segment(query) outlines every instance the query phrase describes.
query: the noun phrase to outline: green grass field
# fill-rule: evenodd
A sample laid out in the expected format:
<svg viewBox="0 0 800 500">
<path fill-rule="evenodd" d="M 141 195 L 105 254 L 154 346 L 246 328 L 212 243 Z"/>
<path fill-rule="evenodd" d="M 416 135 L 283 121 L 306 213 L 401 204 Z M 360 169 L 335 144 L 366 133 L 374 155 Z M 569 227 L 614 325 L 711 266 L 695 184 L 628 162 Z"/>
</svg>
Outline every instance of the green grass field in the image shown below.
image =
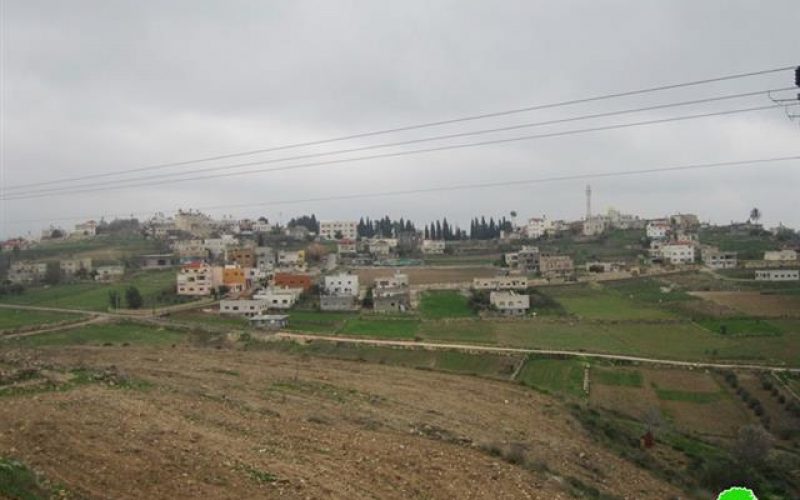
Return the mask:
<svg viewBox="0 0 800 500">
<path fill-rule="evenodd" d="M 85 316 L 78 314 L 74 314 L 44 311 L 8 309 L 4 308 L 0 310 L 0 330 L 8 330 L 24 326 L 39 325 L 45 325 L 63 321 L 80 320 Z"/>
<path fill-rule="evenodd" d="M 81 345 L 102 345 L 107 343 L 118 344 L 128 343 L 134 345 L 168 345 L 181 342 L 185 338 L 185 334 L 152 326 L 148 326 L 131 323 L 118 323 L 116 324 L 106 324 L 90 325 L 70 330 L 20 337 L 11 338 L 0 341 L 0 345 L 7 345 L 31 347 Z"/>
<path fill-rule="evenodd" d="M 430 291 L 423 294 L 421 299 L 420 312 L 423 318 L 432 319 L 469 317 L 474 316 L 475 312 L 469 307 L 467 298 L 458 292 L 452 291 Z"/>
<path fill-rule="evenodd" d="M 574 360 L 541 359 L 536 358 L 527 360 L 516 379 L 525 385 L 551 393 L 564 394 L 576 397 L 583 397 L 585 394 L 583 390 L 584 368 L 584 363 Z"/>
<path fill-rule="evenodd" d="M 728 336 L 738 336 L 742 337 L 755 336 L 778 336 L 782 334 L 783 330 L 770 322 L 758 319 L 740 318 L 726 318 L 724 319 L 700 319 L 696 321 L 702 327 L 712 332 Z"/>
<path fill-rule="evenodd" d="M 461 320 L 457 321 L 439 320 L 432 320 L 428 321 L 423 321 L 417 334 L 427 340 L 436 341 L 444 341 L 493 344 L 497 342 L 494 335 L 494 323 L 486 320 Z"/>
<path fill-rule="evenodd" d="M 457 352 L 398 348 L 319 342 L 303 345 L 291 342 L 252 343 L 251 348 L 275 350 L 300 354 L 307 354 L 332 358 L 401 366 L 412 368 L 447 371 L 457 373 L 483 376 L 507 380 L 516 364 L 521 361 L 521 357 L 515 356 L 484 354 L 472 354 Z"/>
<path fill-rule="evenodd" d="M 246 318 L 234 315 L 222 315 L 214 313 L 205 313 L 201 311 L 193 310 L 188 311 L 183 311 L 172 313 L 167 318 L 182 323 L 237 328 L 241 329 L 250 325 Z"/>
<path fill-rule="evenodd" d="M 592 382 L 604 385 L 634 387 L 643 387 L 643 378 L 641 372 L 634 370 L 630 370 L 618 368 L 614 369 L 606 368 L 593 368 L 591 372 L 591 378 Z"/>
<path fill-rule="evenodd" d="M 606 288 L 591 288 L 587 286 L 571 286 L 567 287 L 560 287 L 546 290 L 545 293 L 553 298 L 563 306 L 567 312 L 579 317 L 589 319 L 614 320 L 644 320 L 675 319 L 674 315 L 668 311 L 648 304 L 640 303 L 618 291 Z"/>
<path fill-rule="evenodd" d="M 346 320 L 343 326 L 337 333 L 347 335 L 365 335 L 378 338 L 403 339 L 413 339 L 418 329 L 420 324 L 419 320 L 413 319 L 369 319 L 361 317 Z"/>
<path fill-rule="evenodd" d="M 7 295 L 0 298 L 0 302 L 9 304 L 30 305 L 98 311 L 106 311 L 109 306 L 109 291 L 116 290 L 124 297 L 124 292 L 127 287 L 132 285 L 138 288 L 144 299 L 145 307 L 151 307 L 155 304 L 160 305 L 167 305 L 178 299 L 174 292 L 176 277 L 175 270 L 142 272 L 115 283 L 83 283 L 28 287 L 21 295 Z"/>
<path fill-rule="evenodd" d="M 90 239 L 70 239 L 43 243 L 32 248 L 21 251 L 18 258 L 26 260 L 56 259 L 68 256 L 77 257 L 88 256 L 98 261 L 111 260 L 117 260 L 127 257 L 146 254 L 162 253 L 166 251 L 161 242 L 150 239 L 145 239 L 140 236 L 119 236 L 101 235 Z"/>
<path fill-rule="evenodd" d="M 292 330 L 324 334 L 334 334 L 340 331 L 344 327 L 346 320 L 357 318 L 357 314 L 355 313 L 294 310 L 289 312 L 289 320 L 287 329 Z"/>
<path fill-rule="evenodd" d="M 38 476 L 24 464 L 18 461 L 2 457 L 0 457 L 0 496 L 11 499 L 32 500 L 43 498 L 55 498 L 59 496 L 58 492 L 44 485 Z"/>
</svg>

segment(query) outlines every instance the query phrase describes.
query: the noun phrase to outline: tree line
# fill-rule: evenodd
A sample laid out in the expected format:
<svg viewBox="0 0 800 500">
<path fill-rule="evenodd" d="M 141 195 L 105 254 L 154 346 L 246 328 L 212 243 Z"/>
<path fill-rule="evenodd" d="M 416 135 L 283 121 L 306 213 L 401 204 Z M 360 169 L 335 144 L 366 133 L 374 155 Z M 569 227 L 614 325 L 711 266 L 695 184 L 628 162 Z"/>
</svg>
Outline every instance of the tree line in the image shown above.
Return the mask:
<svg viewBox="0 0 800 500">
<path fill-rule="evenodd" d="M 504 216 L 496 220 L 492 217 L 479 216 L 471 219 L 469 230 L 463 230 L 457 225 L 452 224 L 445 218 L 436 220 L 423 226 L 422 233 L 425 239 L 453 241 L 458 240 L 487 240 L 499 238 L 503 231 L 509 232 L 513 230 L 512 222 Z M 416 226 L 411 220 L 402 218 L 396 220 L 391 219 L 388 215 L 377 219 L 361 216 L 357 224 L 357 233 L 359 237 L 364 238 L 382 237 L 386 238 L 399 236 L 404 233 L 412 234 L 417 232 Z M 288 223 L 288 227 L 302 226 L 315 233 L 319 233 L 319 222 L 315 215 L 311 214 L 292 218 Z"/>
</svg>

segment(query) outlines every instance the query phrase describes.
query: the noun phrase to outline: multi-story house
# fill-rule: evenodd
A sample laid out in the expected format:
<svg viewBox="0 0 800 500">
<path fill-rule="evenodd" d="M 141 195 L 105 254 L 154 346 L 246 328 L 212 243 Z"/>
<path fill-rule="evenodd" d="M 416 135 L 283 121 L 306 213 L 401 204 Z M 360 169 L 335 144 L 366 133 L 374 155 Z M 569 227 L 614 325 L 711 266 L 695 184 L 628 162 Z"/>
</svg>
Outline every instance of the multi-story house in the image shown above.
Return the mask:
<svg viewBox="0 0 800 500">
<path fill-rule="evenodd" d="M 213 230 L 213 224 L 210 217 L 198 211 L 191 210 L 187 211 L 179 210 L 174 219 L 175 229 L 191 234 L 196 237 L 205 238 L 209 236 Z"/>
<path fill-rule="evenodd" d="M 59 261 L 59 265 L 61 273 L 66 276 L 74 276 L 82 272 L 87 273 L 92 271 L 92 258 L 84 258 L 82 259 L 67 259 Z"/>
<path fill-rule="evenodd" d="M 203 241 L 204 249 L 213 257 L 225 256 L 224 255 L 227 249 L 238 245 L 238 239 L 232 235 L 228 234 L 224 234 L 219 238 L 208 238 Z"/>
<path fill-rule="evenodd" d="M 490 304 L 499 312 L 504 315 L 513 316 L 520 316 L 526 314 L 530 306 L 530 299 L 529 295 L 523 294 L 517 294 L 513 292 L 493 291 L 490 294 Z"/>
<path fill-rule="evenodd" d="M 250 287 L 250 282 L 248 279 L 248 274 L 247 269 L 234 263 L 229 265 L 225 265 L 223 269 L 223 284 L 232 291 L 242 291 Z"/>
<path fill-rule="evenodd" d="M 373 295 L 373 310 L 379 312 L 405 312 L 410 306 L 409 280 L 407 274 L 396 273 L 392 276 L 388 277 L 376 278 L 374 282 Z"/>
<path fill-rule="evenodd" d="M 341 274 L 326 276 L 324 279 L 324 284 L 322 292 L 320 295 L 320 308 L 324 311 L 332 311 L 355 310 L 359 308 L 358 298 L 359 294 L 359 281 L 357 275 L 342 273 Z"/>
<path fill-rule="evenodd" d="M 539 272 L 539 267 L 540 253 L 538 247 L 532 246 L 524 246 L 517 252 L 506 253 L 504 256 L 505 263 L 509 268 L 521 271 L 526 273 L 531 272 Z"/>
<path fill-rule="evenodd" d="M 721 251 L 717 248 L 713 247 L 703 247 L 701 250 L 701 257 L 705 266 L 711 269 L 729 269 L 736 268 L 738 263 L 737 252 L 727 251 Z"/>
<path fill-rule="evenodd" d="M 668 221 L 662 220 L 653 220 L 649 221 L 646 227 L 646 235 L 648 239 L 655 240 L 662 240 L 666 239 L 669 235 L 671 231 L 671 226 Z"/>
<path fill-rule="evenodd" d="M 323 221 L 319 223 L 320 229 L 320 238 L 328 240 L 334 240 L 347 239 L 356 240 L 358 236 L 357 229 L 357 221 Z"/>
<path fill-rule="evenodd" d="M 239 299 L 235 300 L 221 300 L 219 310 L 221 314 L 228 314 L 239 315 L 247 317 L 251 317 L 261 315 L 265 313 L 269 310 L 269 301 L 262 299 Z"/>
<path fill-rule="evenodd" d="M 539 262 L 539 267 L 541 275 L 548 278 L 568 278 L 574 274 L 574 264 L 571 257 L 562 255 L 549 255 L 547 256 L 541 256 Z"/>
<path fill-rule="evenodd" d="M 695 261 L 695 246 L 693 242 L 687 241 L 675 241 L 663 245 L 661 249 L 661 255 L 664 261 L 674 265 L 678 265 L 693 264 Z"/>
<path fill-rule="evenodd" d="M 41 262 L 36 263 L 30 262 L 15 262 L 11 264 L 8 273 L 8 280 L 14 283 L 21 284 L 25 284 L 37 282 L 43 280 L 47 272 L 47 263 Z"/>
<path fill-rule="evenodd" d="M 245 268 L 249 268 L 256 267 L 257 260 L 255 250 L 253 247 L 234 247 L 226 249 L 226 261 L 230 264 L 235 264 Z"/>
<path fill-rule="evenodd" d="M 313 285 L 311 276 L 304 274 L 279 272 L 274 274 L 273 282 L 275 287 L 295 289 L 300 289 L 307 292 Z"/>
<path fill-rule="evenodd" d="M 324 277 L 324 293 L 331 295 L 345 295 L 358 296 L 359 292 L 359 280 L 357 275 L 342 273 Z"/>
<path fill-rule="evenodd" d="M 582 234 L 585 236 L 596 236 L 601 234 L 605 231 L 606 227 L 606 221 L 605 217 L 601 216 L 593 216 L 585 219 L 583 223 L 582 230 Z"/>
<path fill-rule="evenodd" d="M 285 268 L 289 267 L 302 268 L 305 266 L 305 250 L 289 251 L 281 250 L 278 252 L 277 261 L 278 267 Z"/>
<path fill-rule="evenodd" d="M 525 232 L 528 238 L 533 239 L 537 239 L 546 236 L 552 229 L 552 223 L 545 217 L 540 218 L 529 218 L 525 227 Z"/>
<path fill-rule="evenodd" d="M 178 240 L 172 243 L 171 247 L 174 253 L 181 258 L 192 258 L 201 259 L 206 257 L 207 253 L 203 240 L 197 239 L 192 239 L 188 240 Z"/>
<path fill-rule="evenodd" d="M 193 261 L 182 266 L 177 276 L 177 291 L 178 295 L 196 296 L 204 296 L 211 295 L 216 285 L 213 271 L 211 266 L 201 261 Z"/>
<path fill-rule="evenodd" d="M 264 246 L 259 247 L 255 247 L 254 251 L 256 262 L 256 266 L 263 269 L 272 269 L 276 262 L 276 254 L 274 250 L 270 247 Z"/>
<path fill-rule="evenodd" d="M 446 246 L 446 242 L 443 240 L 422 240 L 421 247 L 422 253 L 426 255 L 439 255 L 445 253 Z"/>
<path fill-rule="evenodd" d="M 344 239 L 337 242 L 337 253 L 340 255 L 352 255 L 357 253 L 357 246 L 355 240 Z"/>
</svg>

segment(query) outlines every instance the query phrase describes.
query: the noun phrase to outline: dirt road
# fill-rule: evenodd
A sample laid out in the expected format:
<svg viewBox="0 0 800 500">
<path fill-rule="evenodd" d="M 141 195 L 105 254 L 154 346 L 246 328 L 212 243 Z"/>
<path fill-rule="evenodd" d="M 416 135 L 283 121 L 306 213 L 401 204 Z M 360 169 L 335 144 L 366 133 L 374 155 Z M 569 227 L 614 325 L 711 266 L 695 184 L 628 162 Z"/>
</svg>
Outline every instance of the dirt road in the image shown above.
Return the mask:
<svg viewBox="0 0 800 500">
<path fill-rule="evenodd" d="M 279 338 L 306 341 L 317 341 L 340 342 L 370 345 L 433 349 L 444 349 L 475 352 L 555 355 L 574 357 L 590 357 L 603 359 L 629 361 L 643 363 L 695 368 L 741 369 L 764 370 L 778 372 L 800 373 L 800 368 L 754 364 L 715 363 L 673 360 L 601 353 L 586 351 L 576 351 L 541 349 L 532 349 L 509 347 L 462 344 L 373 339 L 317 335 L 287 332 L 277 332 L 274 337 Z"/>
</svg>

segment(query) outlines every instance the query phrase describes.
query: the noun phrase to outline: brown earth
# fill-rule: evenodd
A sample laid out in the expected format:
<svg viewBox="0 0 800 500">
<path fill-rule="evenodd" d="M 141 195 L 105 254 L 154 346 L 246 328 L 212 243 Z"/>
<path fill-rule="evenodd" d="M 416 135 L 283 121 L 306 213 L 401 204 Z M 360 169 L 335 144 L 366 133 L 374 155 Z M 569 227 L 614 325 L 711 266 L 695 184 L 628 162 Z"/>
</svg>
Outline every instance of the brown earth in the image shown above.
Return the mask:
<svg viewBox="0 0 800 500">
<path fill-rule="evenodd" d="M 182 347 L 164 350 L 150 347 L 80 347 L 37 350 L 7 350 L 0 352 L 5 384 L 12 383 L 14 369 L 29 378 L 47 371 L 51 384 L 63 383 L 71 373 L 91 373 L 90 382 L 58 391 L 42 390 L 2 397 L 0 408 L 0 454 L 18 459 L 80 497 L 99 498 L 567 498 L 580 494 L 568 484 L 582 483 L 624 498 L 667 498 L 683 496 L 677 489 L 599 446 L 571 416 L 562 402 L 517 385 L 484 379 L 355 362 L 301 357 L 271 352 Z M 513 447 L 523 458 L 523 466 L 495 455 Z M 61 381 L 53 373 L 64 374 Z"/>
<path fill-rule="evenodd" d="M 800 296 L 795 295 L 764 294 L 757 292 L 689 292 L 693 295 L 716 303 L 722 306 L 729 307 L 749 315 L 757 317 L 800 317 Z"/>
</svg>

